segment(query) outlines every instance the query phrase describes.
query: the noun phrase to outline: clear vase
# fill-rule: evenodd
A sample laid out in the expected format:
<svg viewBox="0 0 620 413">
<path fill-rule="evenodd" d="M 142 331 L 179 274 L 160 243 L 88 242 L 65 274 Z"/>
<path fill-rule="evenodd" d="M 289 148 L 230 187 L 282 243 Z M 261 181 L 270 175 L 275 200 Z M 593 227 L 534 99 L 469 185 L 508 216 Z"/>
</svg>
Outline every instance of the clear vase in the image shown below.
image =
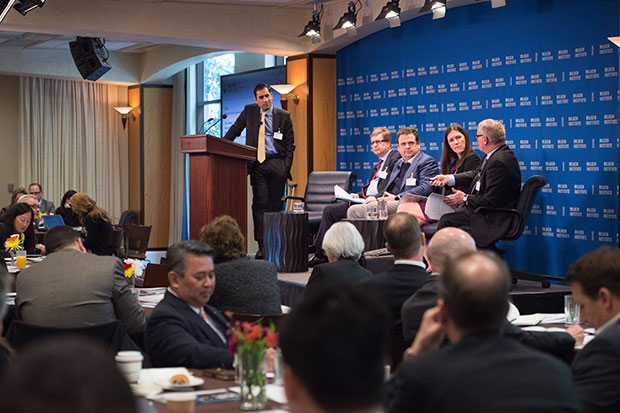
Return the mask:
<svg viewBox="0 0 620 413">
<path fill-rule="evenodd" d="M 262 410 L 266 407 L 267 399 L 265 391 L 266 379 L 266 374 L 263 366 L 265 358 L 265 354 L 264 347 L 258 343 L 248 343 L 248 345 L 240 347 L 237 352 L 240 376 L 240 410 Z"/>
</svg>

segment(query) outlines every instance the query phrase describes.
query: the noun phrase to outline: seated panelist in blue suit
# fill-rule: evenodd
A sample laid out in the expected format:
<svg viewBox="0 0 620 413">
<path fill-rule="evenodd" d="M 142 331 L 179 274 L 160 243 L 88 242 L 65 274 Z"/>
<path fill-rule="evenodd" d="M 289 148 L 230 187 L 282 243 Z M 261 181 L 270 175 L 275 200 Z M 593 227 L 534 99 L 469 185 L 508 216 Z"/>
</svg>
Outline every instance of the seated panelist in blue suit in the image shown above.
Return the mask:
<svg viewBox="0 0 620 413">
<path fill-rule="evenodd" d="M 434 158 L 420 151 L 420 141 L 417 129 L 406 127 L 400 129 L 397 133 L 398 150 L 401 155 L 401 159 L 397 161 L 393 168 L 383 191 L 375 197 L 370 196 L 365 199 L 364 203 L 351 206 L 347 212 L 347 219 L 364 219 L 367 206 L 376 206 L 378 198 L 387 201 L 388 215 L 394 214 L 397 210 L 400 197 L 407 194 L 427 196 L 434 190 L 430 184 L 430 178 L 434 177 L 439 171 L 438 164 Z"/>
<path fill-rule="evenodd" d="M 213 257 L 213 250 L 208 244 L 193 240 L 180 242 L 169 247 L 167 251 L 167 263 L 169 287 L 163 299 L 154 310 L 148 321 L 145 336 L 146 347 L 154 367 L 164 367 L 183 366 L 189 368 L 232 368 L 233 356 L 227 349 L 227 323 L 221 313 L 215 308 L 207 304 L 215 288 L 215 279 Z"/>
</svg>

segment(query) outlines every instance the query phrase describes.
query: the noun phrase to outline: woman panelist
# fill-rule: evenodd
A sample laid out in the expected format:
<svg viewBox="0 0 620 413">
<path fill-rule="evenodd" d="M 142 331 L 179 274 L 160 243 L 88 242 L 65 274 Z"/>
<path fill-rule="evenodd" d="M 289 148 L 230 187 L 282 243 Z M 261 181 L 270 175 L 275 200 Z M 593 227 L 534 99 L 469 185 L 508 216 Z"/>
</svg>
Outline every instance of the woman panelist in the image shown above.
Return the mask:
<svg viewBox="0 0 620 413">
<path fill-rule="evenodd" d="M 453 122 L 446 130 L 444 134 L 444 139 L 440 164 L 441 174 L 452 174 L 464 172 L 477 169 L 481 161 L 479 155 L 472 149 L 469 137 L 466 131 L 461 125 Z M 398 212 L 406 212 L 416 217 L 420 225 L 423 225 L 435 221 L 429 218 L 424 212 L 425 202 L 408 201 L 405 196 L 398 208 Z M 466 191 L 468 188 L 457 187 L 454 190 Z"/>
</svg>

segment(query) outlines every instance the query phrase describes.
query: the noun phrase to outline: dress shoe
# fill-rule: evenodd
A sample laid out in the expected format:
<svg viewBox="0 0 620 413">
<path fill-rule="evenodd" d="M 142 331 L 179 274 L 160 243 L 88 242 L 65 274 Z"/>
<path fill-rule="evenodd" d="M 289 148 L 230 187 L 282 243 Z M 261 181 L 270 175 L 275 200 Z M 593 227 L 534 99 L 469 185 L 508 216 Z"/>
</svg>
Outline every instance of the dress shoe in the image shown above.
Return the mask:
<svg viewBox="0 0 620 413">
<path fill-rule="evenodd" d="M 314 254 L 308 263 L 309 267 L 314 267 L 321 264 L 329 262 L 328 261 L 328 260 L 325 256 Z"/>
<path fill-rule="evenodd" d="M 255 259 L 259 260 L 260 259 L 264 259 L 264 255 L 262 249 L 259 249 L 255 254 Z"/>
</svg>

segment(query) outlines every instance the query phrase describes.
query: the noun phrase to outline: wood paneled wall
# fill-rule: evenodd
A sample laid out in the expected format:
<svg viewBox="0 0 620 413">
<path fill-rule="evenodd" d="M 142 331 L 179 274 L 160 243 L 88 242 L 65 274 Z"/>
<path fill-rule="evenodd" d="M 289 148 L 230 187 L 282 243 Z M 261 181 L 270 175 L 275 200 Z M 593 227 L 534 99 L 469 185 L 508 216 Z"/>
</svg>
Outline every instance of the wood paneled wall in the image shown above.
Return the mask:
<svg viewBox="0 0 620 413">
<path fill-rule="evenodd" d="M 171 86 L 145 85 L 129 88 L 129 104 L 133 107 L 140 107 L 132 111 L 137 118 L 135 123 L 130 118 L 129 143 L 129 152 L 130 166 L 129 170 L 130 192 L 129 200 L 130 208 L 137 212 L 140 224 L 152 226 L 149 244 L 149 248 L 167 248 L 169 239 L 170 201 L 170 173 L 171 122 L 173 90 Z"/>
</svg>

